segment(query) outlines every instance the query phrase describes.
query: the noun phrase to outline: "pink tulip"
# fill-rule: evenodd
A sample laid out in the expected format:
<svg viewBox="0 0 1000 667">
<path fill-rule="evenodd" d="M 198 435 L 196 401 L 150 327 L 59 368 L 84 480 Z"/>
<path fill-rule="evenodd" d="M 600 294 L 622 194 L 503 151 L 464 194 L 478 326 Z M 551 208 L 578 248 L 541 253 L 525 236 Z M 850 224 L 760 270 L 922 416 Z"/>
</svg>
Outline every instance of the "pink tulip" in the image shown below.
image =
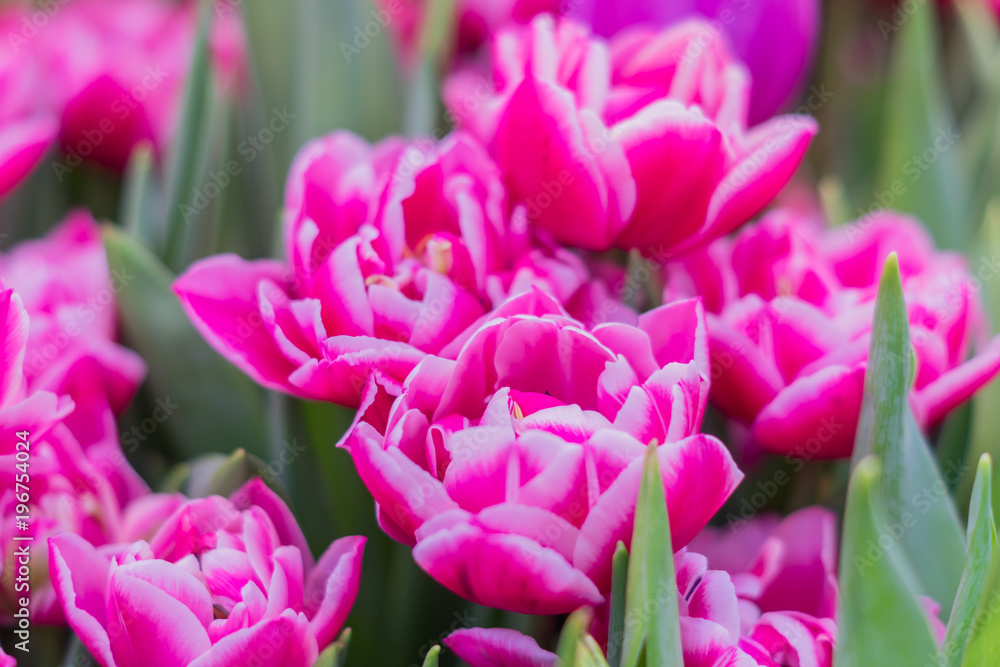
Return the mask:
<svg viewBox="0 0 1000 667">
<path fill-rule="evenodd" d="M 299 528 L 285 504 L 258 479 L 239 489 L 229 500 L 217 496 L 189 502 L 180 507 L 148 543 L 142 541 L 113 550 L 99 551 L 75 534 L 65 534 L 50 540 L 52 576 L 68 621 L 89 651 L 105 667 L 129 667 L 147 664 L 152 655 L 164 664 L 198 667 L 263 664 L 311 667 L 321 650 L 335 639 L 358 593 L 364 537 L 347 537 L 334 542 L 315 564 Z"/>
<path fill-rule="evenodd" d="M 831 667 L 836 631 L 836 516 L 819 507 L 802 509 L 778 523 L 768 518 L 751 520 L 731 529 L 706 529 L 675 556 L 678 610 L 685 667 L 776 667 L 787 664 Z M 533 640 L 511 630 L 474 628 L 456 631 L 444 642 L 473 667 L 537 667 L 556 665 L 556 655 L 540 648 Z M 606 640 L 606 615 L 590 631 Z M 717 561 L 734 568 L 727 571 L 716 566 Z M 704 546 L 708 556 L 693 551 Z"/>
<path fill-rule="evenodd" d="M 493 87 L 484 92 L 481 80 L 465 72 L 453 76 L 444 93 L 455 120 L 482 139 L 497 160 L 512 200 L 524 205 L 533 224 L 551 233 L 558 242 L 590 249 L 637 248 L 649 254 L 667 254 L 725 235 L 760 212 L 789 181 L 817 128 L 812 119 L 796 116 L 780 117 L 748 129 L 749 74 L 719 40 L 699 41 L 710 26 L 691 20 L 660 31 L 648 29 L 630 31 L 605 42 L 572 21 L 538 17 L 527 27 L 504 29 L 493 41 Z"/>
<path fill-rule="evenodd" d="M 13 657 L 9 656 L 4 652 L 2 647 L 0 647 L 0 667 L 17 667 L 17 662 Z"/>
<path fill-rule="evenodd" d="M 969 398 L 1000 370 L 1000 339 L 979 346 L 980 352 L 970 358 L 970 350 L 982 340 L 984 319 L 975 281 L 961 255 L 937 251 L 918 222 L 895 213 L 878 213 L 848 226 L 827 230 L 807 216 L 779 210 L 731 241 L 723 241 L 668 268 L 667 296 L 700 292 L 716 312 L 707 318 L 713 365 L 712 400 L 725 414 L 750 426 L 751 440 L 771 452 L 803 458 L 833 458 L 850 456 L 860 412 L 875 298 L 883 264 L 890 251 L 898 254 L 916 359 L 915 377 L 909 400 L 917 421 L 925 431 L 941 421 L 950 411 Z"/>
<path fill-rule="evenodd" d="M 57 130 L 56 118 L 38 101 L 36 93 L 40 80 L 38 69 L 29 52 L 9 36 L 18 34 L 27 15 L 26 10 L 16 5 L 6 5 L 0 8 L 0 31 L 7 37 L 0 44 L 0 199 L 15 188 L 35 167 L 54 140 Z"/>
<path fill-rule="evenodd" d="M 609 322 L 589 330 L 566 314 L 556 301 L 539 290 L 510 299 L 473 332 L 456 340 L 438 356 L 428 356 L 413 370 L 386 416 L 387 390 L 369 382 L 356 426 L 345 441 L 360 475 L 376 501 L 379 523 L 389 535 L 412 546 L 416 562 L 443 585 L 475 603 L 525 613 L 562 613 L 603 602 L 610 587 L 612 553 L 618 540 L 629 542 L 645 444 L 657 440 L 674 544 L 681 548 L 702 528 L 742 478 L 725 447 L 716 439 L 698 433 L 708 385 L 702 310 L 698 301 L 677 302 L 641 315 L 636 326 Z"/>
<path fill-rule="evenodd" d="M 89 213 L 78 210 L 73 212 L 45 238 L 19 243 L 8 253 L 0 255 L 0 277 L 19 294 L 31 319 L 31 331 L 23 363 L 26 386 L 30 391 L 44 390 L 72 399 L 75 408 L 63 421 L 93 463 L 102 467 L 123 504 L 149 490 L 124 460 L 115 421 L 132 400 L 145 376 L 146 365 L 135 353 L 117 344 L 118 332 L 116 294 L 130 287 L 134 277 L 122 270 L 110 271 L 99 228 Z"/>
<path fill-rule="evenodd" d="M 33 387 L 23 368 L 30 345 L 29 325 L 33 323 L 18 294 L 0 284 L 0 372 L 0 481 L 4 492 L 0 493 L 0 541 L 3 557 L 0 561 L 0 605 L 8 616 L 18 605 L 14 579 L 1 570 L 14 566 L 13 552 L 20 544 L 14 537 L 33 537 L 31 614 L 34 623 L 59 624 L 66 622 L 48 580 L 46 539 L 70 531 L 97 546 L 135 539 L 151 529 L 178 500 L 173 496 L 153 496 L 131 468 L 118 447 L 116 430 L 104 448 L 83 448 L 75 433 L 73 415 L 91 408 L 86 404 L 75 404 L 73 397 Z M 29 465 L 19 467 L 18 451 L 29 455 Z M 134 481 L 125 493 L 122 488 L 125 480 Z M 126 496 L 138 499 L 125 508 Z M 108 413 L 111 429 L 115 428 L 113 416 Z M 27 514 L 27 526 L 17 523 Z"/>
<path fill-rule="evenodd" d="M 34 50 L 49 84 L 37 91 L 61 119 L 60 140 L 66 155 L 52 167 L 60 182 L 86 158 L 117 171 L 124 167 L 134 146 L 141 141 L 150 141 L 159 155 L 171 143 L 179 117 L 181 100 L 198 29 L 197 3 L 156 0 L 77 0 L 63 5 L 24 47 Z M 239 77 L 242 60 L 241 32 L 235 12 L 217 12 L 216 26 L 209 43 L 225 87 Z"/>
<path fill-rule="evenodd" d="M 374 372 L 397 392 L 406 376 L 426 354 L 438 354 L 509 295 L 539 287 L 562 301 L 570 300 L 588 278 L 580 259 L 529 233 L 522 210 L 509 211 L 497 168 L 482 149 L 466 135 L 455 134 L 438 143 L 389 138 L 374 147 L 344 131 L 308 143 L 293 163 L 286 192 L 286 263 L 263 260 L 249 263 L 229 254 L 198 262 L 173 287 L 197 328 L 217 350 L 263 385 L 308 398 L 356 406 L 366 379 Z"/>
<path fill-rule="evenodd" d="M 835 637 L 837 540 L 835 515 L 815 506 L 797 511 L 776 525 L 770 518 L 755 519 L 724 529 L 707 529 L 692 541 L 687 550 L 675 558 L 680 597 L 682 638 L 686 666 L 717 665 L 776 667 L 783 664 L 812 665 L 816 667 L 831 667 Z M 719 569 L 718 562 L 734 569 Z M 695 552 L 704 547 L 705 555 Z"/>
<path fill-rule="evenodd" d="M 750 120 L 755 123 L 765 121 L 788 103 L 800 90 L 809 73 L 812 59 L 819 35 L 821 7 L 819 0 L 682 0 L 670 2 L 643 0 L 610 1 L 606 0 L 582 0 L 576 3 L 572 16 L 593 26 L 595 33 L 609 37 L 640 24 L 667 26 L 692 17 L 708 20 L 707 31 L 700 37 L 699 42 L 726 41 L 750 71 L 754 83 L 750 98 Z"/>
</svg>

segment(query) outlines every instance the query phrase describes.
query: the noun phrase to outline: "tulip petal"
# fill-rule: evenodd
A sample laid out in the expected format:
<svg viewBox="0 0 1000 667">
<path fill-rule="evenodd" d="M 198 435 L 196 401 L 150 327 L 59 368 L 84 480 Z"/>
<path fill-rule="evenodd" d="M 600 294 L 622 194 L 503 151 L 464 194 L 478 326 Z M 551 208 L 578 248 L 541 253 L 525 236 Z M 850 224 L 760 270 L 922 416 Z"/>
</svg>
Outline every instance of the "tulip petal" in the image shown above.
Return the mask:
<svg viewBox="0 0 1000 667">
<path fill-rule="evenodd" d="M 444 643 L 462 660 L 471 667 L 555 667 L 557 660 L 557 655 L 541 648 L 533 638 L 526 636 L 515 630 L 500 628 L 465 628 L 457 630 L 444 639 Z"/>
<path fill-rule="evenodd" d="M 800 377 L 780 392 L 758 415 L 752 426 L 752 438 L 767 450 L 778 454 L 795 456 L 801 458 L 841 458 L 850 456 L 852 450 L 860 412 L 864 385 L 865 367 L 861 365 L 853 367 L 835 365 L 821 369 L 809 376 Z"/>
</svg>

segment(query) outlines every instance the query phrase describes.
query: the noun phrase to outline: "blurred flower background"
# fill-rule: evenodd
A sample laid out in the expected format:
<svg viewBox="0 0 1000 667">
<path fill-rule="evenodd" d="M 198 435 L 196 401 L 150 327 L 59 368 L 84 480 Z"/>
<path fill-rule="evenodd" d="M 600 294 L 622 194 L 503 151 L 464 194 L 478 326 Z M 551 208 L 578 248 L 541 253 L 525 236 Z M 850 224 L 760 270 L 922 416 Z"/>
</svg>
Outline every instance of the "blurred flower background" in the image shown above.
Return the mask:
<svg viewBox="0 0 1000 667">
<path fill-rule="evenodd" d="M 607 645 L 614 546 L 631 538 L 644 444 L 657 441 L 671 525 L 686 665 L 834 665 L 838 537 L 863 409 L 881 268 L 897 252 L 915 374 L 903 400 L 923 436 L 961 515 L 971 506 L 977 460 L 1000 449 L 1000 325 L 1000 6 L 993 0 L 625 0 L 36 0 L 0 0 L 0 428 L 3 438 L 0 611 L 8 622 L 15 611 L 15 434 L 32 432 L 32 642 L 30 655 L 15 652 L 15 630 L 0 629 L 4 650 L 24 665 L 87 664 L 139 664 L 161 648 L 123 641 L 108 610 L 164 604 L 143 586 L 181 592 L 169 623 L 142 630 L 159 639 L 188 626 L 197 639 L 169 644 L 172 664 L 254 664 L 229 635 L 241 629 L 296 638 L 266 664 L 310 664 L 349 627 L 348 665 L 421 665 L 432 646 L 446 644 L 442 665 L 550 665 L 566 615 L 583 604 L 598 607 L 590 634 Z M 961 578 L 965 539 L 957 519 L 917 575 L 945 625 Z"/>
</svg>

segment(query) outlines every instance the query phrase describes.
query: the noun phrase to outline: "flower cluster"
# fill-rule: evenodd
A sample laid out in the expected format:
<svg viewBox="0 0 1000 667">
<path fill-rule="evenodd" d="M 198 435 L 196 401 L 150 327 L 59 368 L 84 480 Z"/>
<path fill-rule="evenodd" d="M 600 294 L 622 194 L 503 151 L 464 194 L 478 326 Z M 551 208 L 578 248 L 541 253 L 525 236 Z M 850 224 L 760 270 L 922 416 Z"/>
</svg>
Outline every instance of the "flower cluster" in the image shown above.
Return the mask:
<svg viewBox="0 0 1000 667">
<path fill-rule="evenodd" d="M 268 127 L 274 150 L 246 152 L 229 144 L 284 87 L 294 90 L 307 130 L 323 120 L 310 105 L 322 39 L 320 2 L 295 7 L 295 47 L 246 38 L 282 12 L 236 0 L 17 0 L 0 5 L 0 199 L 16 188 L 51 149 L 54 168 L 0 207 L 17 237 L 0 257 L 0 623 L 27 637 L 31 623 L 45 624 L 104 667 L 343 664 L 353 625 L 377 631 L 385 608 L 359 597 L 364 552 L 393 606 L 410 569 L 452 602 L 519 615 L 569 615 L 560 638 L 472 624 L 440 634 L 444 645 L 471 667 L 621 667 L 615 656 L 635 650 L 651 663 L 701 667 L 822 667 L 879 662 L 901 650 L 899 623 L 911 625 L 917 653 L 965 650 L 948 664 L 981 665 L 989 554 L 995 545 L 988 456 L 966 481 L 961 464 L 995 426 L 989 410 L 941 423 L 1000 373 L 1000 337 L 990 339 L 983 283 L 963 255 L 935 244 L 946 237 L 937 194 L 964 194 L 996 242 L 1000 208 L 986 186 L 1000 169 L 990 146 L 920 157 L 920 191 L 898 181 L 887 191 L 929 223 L 883 208 L 848 224 L 828 224 L 817 206 L 787 193 L 819 128 L 812 103 L 786 114 L 803 88 L 819 32 L 820 0 L 541 0 L 377 1 L 354 32 L 366 44 L 384 30 L 397 39 L 408 136 L 336 129 L 314 139 Z M 1000 51 L 1000 35 L 982 29 L 950 67 L 975 59 L 977 72 L 954 86 L 979 138 L 1000 136 L 979 101 L 1000 99 L 1000 83 L 985 74 Z M 933 48 L 924 4 L 893 10 L 896 68 Z M 154 438 L 122 441 L 121 430 L 164 387 L 189 406 Z M 890 110 L 936 90 L 928 61 L 886 94 Z M 178 201 L 207 174 L 220 194 L 191 229 Z M 844 82 L 835 113 L 854 104 L 850 69 L 839 52 L 822 59 Z M 946 184 L 949 159 L 964 151 L 978 170 L 975 183 Z M 821 189 L 824 208 L 839 221 L 848 199 L 832 176 Z M 953 27 L 973 34 L 982 12 L 965 2 Z M 103 215 L 117 199 L 121 228 L 99 225 L 82 201 Z M 289 86 L 275 55 L 288 52 L 301 69 Z M 881 159 L 910 151 L 892 126 Z M 841 176 L 821 147 L 816 173 Z M 951 504 L 971 494 L 967 529 Z M 279 87 L 250 66 L 264 62 L 283 78 Z M 739 522 L 720 525 L 748 487 Z M 284 437 L 308 462 L 291 470 Z M 287 172 L 282 197 L 270 181 L 271 168 Z M 43 238 L 21 238 L 62 216 Z M 841 531 L 847 462 L 854 454 Z M 338 70 L 329 77 L 343 83 L 361 78 Z M 934 460 L 959 472 L 946 482 Z M 343 43 L 347 63 L 361 51 Z"/>
<path fill-rule="evenodd" d="M 334 640 L 358 592 L 364 538 L 344 538 L 333 543 L 315 563 L 300 529 L 284 502 L 257 479 L 236 491 L 230 499 L 214 496 L 184 503 L 169 516 L 148 542 L 139 541 L 102 551 L 78 535 L 66 534 L 51 540 L 53 579 L 69 621 L 87 648 L 106 667 L 143 665 L 153 653 L 174 664 L 267 664 L 312 667 L 320 651 Z"/>
</svg>

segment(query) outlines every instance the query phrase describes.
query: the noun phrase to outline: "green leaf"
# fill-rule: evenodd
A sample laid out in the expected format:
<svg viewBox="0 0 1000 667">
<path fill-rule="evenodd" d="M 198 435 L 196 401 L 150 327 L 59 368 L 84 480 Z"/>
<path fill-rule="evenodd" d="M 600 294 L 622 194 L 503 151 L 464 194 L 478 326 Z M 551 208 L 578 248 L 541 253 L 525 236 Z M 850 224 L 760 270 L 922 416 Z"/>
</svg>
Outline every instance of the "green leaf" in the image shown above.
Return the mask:
<svg viewBox="0 0 1000 667">
<path fill-rule="evenodd" d="M 107 225 L 104 229 L 104 242 L 112 275 L 116 277 L 117 297 L 126 340 L 145 360 L 149 368 L 147 384 L 152 400 L 166 407 L 162 426 L 172 435 L 175 448 L 181 458 L 190 459 L 209 452 L 230 452 L 239 447 L 259 456 L 266 456 L 267 450 L 262 391 L 252 381 L 214 351 L 195 330 L 171 289 L 173 276 L 145 247 L 119 229 Z"/>
<path fill-rule="evenodd" d="M 946 638 L 942 648 L 943 658 L 942 667 L 959 667 L 962 663 L 966 646 L 971 637 L 976 615 L 988 584 L 991 563 L 996 544 L 996 534 L 991 500 L 992 467 L 989 455 L 984 454 L 978 466 L 969 514 L 968 533 L 968 550 L 963 574 L 951 616 L 948 622 Z"/>
<path fill-rule="evenodd" d="M 622 644 L 624 635 L 625 611 L 625 601 L 629 558 L 627 549 L 624 543 L 619 541 L 613 557 L 611 598 L 609 623 L 608 662 L 612 667 L 618 667 L 621 663 Z"/>
<path fill-rule="evenodd" d="M 570 614 L 564 625 L 558 642 L 557 653 L 560 665 L 564 667 L 575 667 L 579 663 L 577 658 L 582 640 L 592 620 L 593 613 L 590 608 L 584 607 Z"/>
<path fill-rule="evenodd" d="M 1000 550 L 994 549 L 991 561 L 989 579 L 972 625 L 972 632 L 964 651 L 963 667 L 992 667 L 1000 663 Z"/>
<path fill-rule="evenodd" d="M 147 243 L 151 243 L 155 240 L 151 228 L 150 204 L 148 196 L 149 178 L 153 163 L 153 147 L 149 141 L 143 140 L 132 149 L 126 171 L 120 208 L 122 226 L 134 237 L 142 239 Z"/>
<path fill-rule="evenodd" d="M 440 645 L 434 645 L 428 652 L 423 663 L 423 667 L 438 667 L 439 657 L 441 650 Z"/>
<path fill-rule="evenodd" d="M 439 74 L 446 58 L 451 51 L 454 40 L 454 21 L 456 0 L 430 0 L 424 14 L 420 37 L 420 59 L 410 77 L 404 131 L 411 136 L 422 136 L 433 135 L 439 117 Z"/>
<path fill-rule="evenodd" d="M 335 642 L 322 651 L 317 660 L 313 663 L 313 667 L 342 667 L 345 663 L 352 633 L 351 628 L 345 628 Z"/>
<path fill-rule="evenodd" d="M 264 460 L 247 452 L 241 447 L 228 456 L 213 454 L 201 457 L 190 462 L 191 473 L 185 485 L 185 494 L 191 497 L 206 497 L 212 495 L 228 497 L 253 478 L 259 477 L 291 507 L 291 503 L 287 491 L 279 479 Z"/>
<path fill-rule="evenodd" d="M 878 456 L 882 466 L 879 487 L 879 500 L 891 525 L 901 527 L 899 541 L 903 558 L 909 559 L 920 593 L 930 596 L 942 605 L 942 615 L 947 616 L 957 591 L 965 559 L 965 538 L 957 513 L 948 492 L 950 485 L 943 479 L 927 444 L 914 419 L 908 403 L 912 361 L 907 313 L 896 255 L 892 252 L 885 263 L 878 291 L 865 382 L 863 403 L 853 455 L 854 464 L 870 454 Z M 948 471 L 956 482 L 961 471 Z"/>
<path fill-rule="evenodd" d="M 683 667 L 683 659 L 680 634 L 677 589 L 667 507 L 658 463 L 656 442 L 652 442 L 647 448 L 636 510 L 628 567 L 622 665 L 626 667 L 635 667 L 641 664 L 650 667 Z"/>
<path fill-rule="evenodd" d="M 892 528 L 877 501 L 880 472 L 877 456 L 868 456 L 860 461 L 854 470 L 848 489 L 839 569 L 840 605 L 838 611 L 838 640 L 834 657 L 834 667 L 848 667 L 894 665 L 925 665 L 930 658 L 932 665 L 937 649 L 927 618 L 914 592 L 913 575 L 897 547 L 898 532 Z"/>
<path fill-rule="evenodd" d="M 588 634 L 581 639 L 577 652 L 577 661 L 575 667 L 610 667 L 600 646 L 593 637 Z"/>
<path fill-rule="evenodd" d="M 199 175 L 199 166 L 203 146 L 207 145 L 204 129 L 209 96 L 210 60 L 208 45 L 214 3 L 208 0 L 202 0 L 200 23 L 186 83 L 182 111 L 177 133 L 173 143 L 174 151 L 170 157 L 166 221 L 166 238 L 163 256 L 165 263 L 175 271 L 183 268 L 185 244 L 189 231 L 183 208 L 188 202 Z"/>
<path fill-rule="evenodd" d="M 938 20 L 936 3 L 917 2 L 895 36 L 882 119 L 883 139 L 877 183 L 877 197 L 882 206 L 897 209 L 918 216 L 926 223 L 939 245 L 952 248 L 964 248 L 971 237 L 971 222 L 968 218 L 968 183 L 964 174 L 960 138 L 956 136 L 958 127 L 946 102 L 947 96 L 940 69 L 943 60 L 937 30 Z"/>
</svg>

